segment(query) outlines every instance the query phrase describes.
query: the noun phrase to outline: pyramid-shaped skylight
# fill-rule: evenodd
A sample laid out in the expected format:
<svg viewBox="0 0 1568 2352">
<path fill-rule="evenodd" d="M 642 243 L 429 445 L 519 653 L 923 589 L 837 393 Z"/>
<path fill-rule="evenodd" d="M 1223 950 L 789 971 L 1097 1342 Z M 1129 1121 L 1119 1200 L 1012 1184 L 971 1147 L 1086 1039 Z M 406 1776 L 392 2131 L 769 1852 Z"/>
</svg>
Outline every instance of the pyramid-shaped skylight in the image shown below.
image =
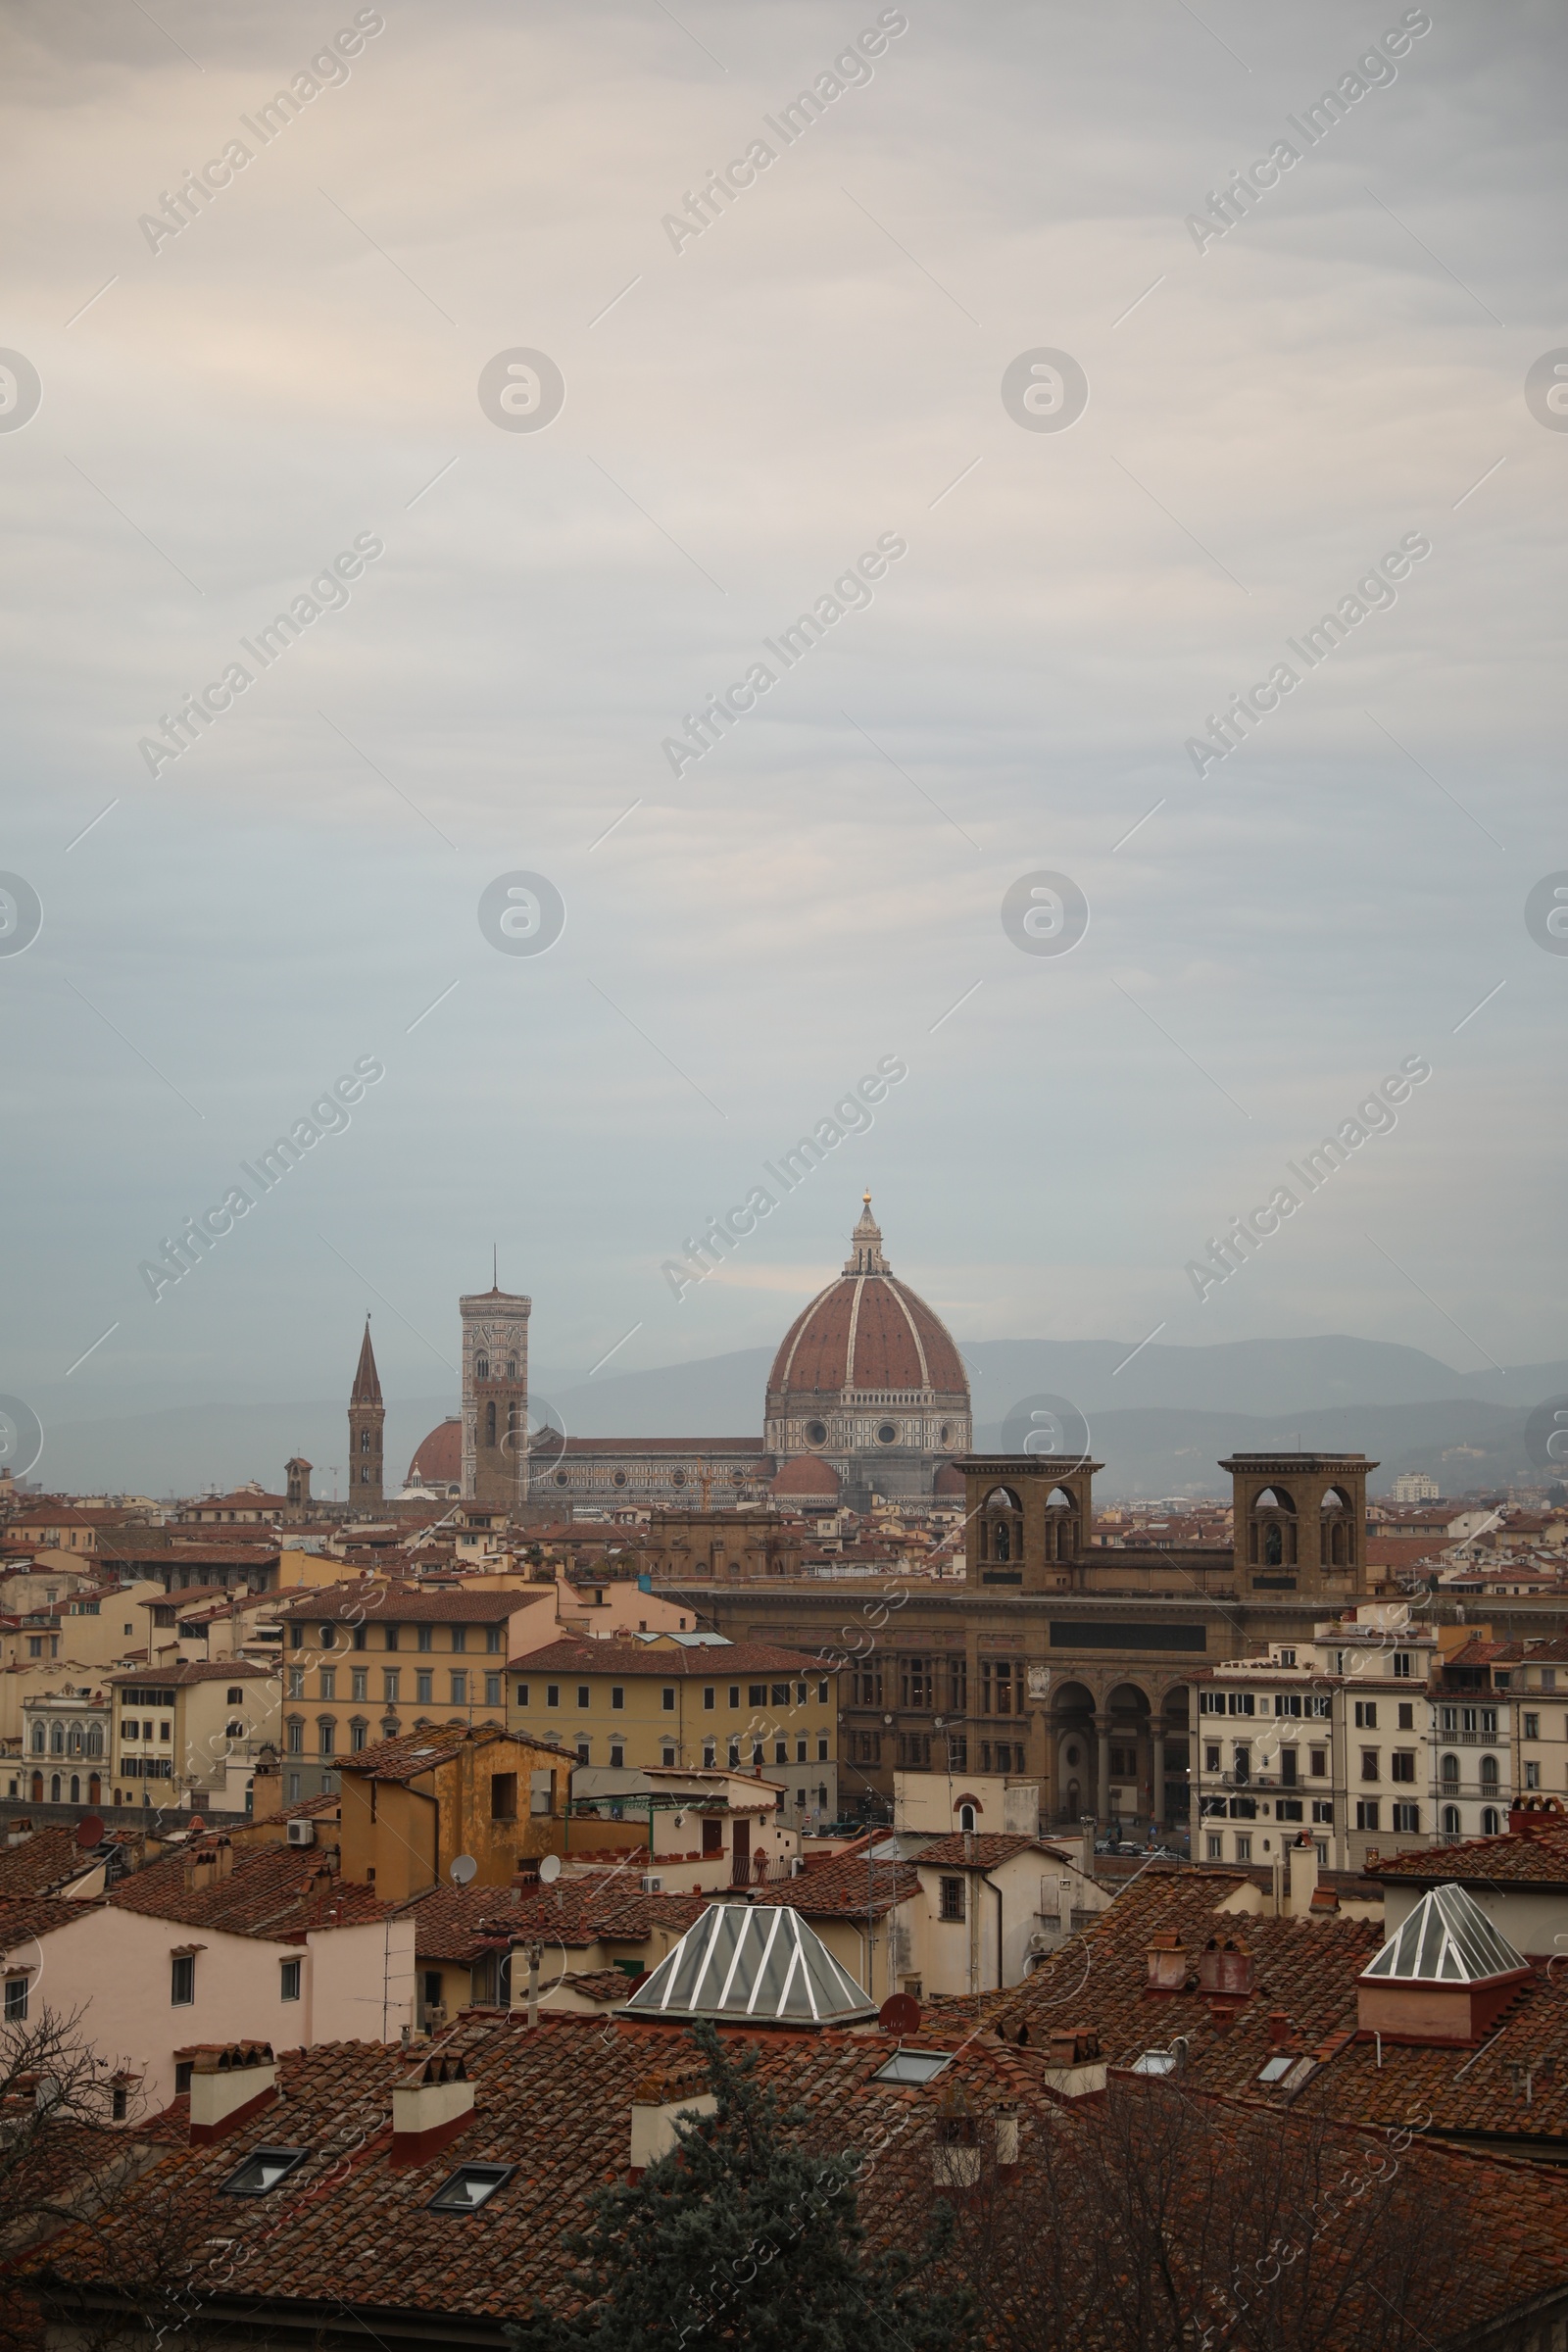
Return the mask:
<svg viewBox="0 0 1568 2352">
<path fill-rule="evenodd" d="M 622 2007 L 622 2017 L 674 2021 L 701 2017 L 733 2023 L 842 2026 L 874 2018 L 878 2011 L 801 1916 L 788 1906 L 714 1903 L 704 1914 Z"/>
<path fill-rule="evenodd" d="M 1474 1984 L 1526 1969 L 1527 1964 L 1461 1885 L 1450 1883 L 1433 1886 L 1363 1972 L 1364 1979 L 1440 1984 Z"/>
</svg>

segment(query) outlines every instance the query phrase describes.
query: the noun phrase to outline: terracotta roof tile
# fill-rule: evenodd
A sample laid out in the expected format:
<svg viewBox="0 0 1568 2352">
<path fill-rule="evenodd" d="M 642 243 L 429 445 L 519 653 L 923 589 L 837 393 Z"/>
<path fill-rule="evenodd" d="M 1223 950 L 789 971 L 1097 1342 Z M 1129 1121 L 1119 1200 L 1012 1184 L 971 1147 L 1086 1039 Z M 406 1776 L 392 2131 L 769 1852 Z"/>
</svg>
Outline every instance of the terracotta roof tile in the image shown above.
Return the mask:
<svg viewBox="0 0 1568 2352">
<path fill-rule="evenodd" d="M 393 1907 L 378 1900 L 369 1886 L 340 1878 L 323 1864 L 318 1850 L 268 1844 L 232 1847 L 229 1874 L 203 1887 L 188 1884 L 189 1865 L 216 1845 L 211 1840 L 188 1851 L 167 1857 L 116 1885 L 107 1896 L 107 1905 L 212 1931 L 288 1940 L 311 1929 L 364 1924 L 391 1916 Z"/>
<path fill-rule="evenodd" d="M 825 1670 L 813 1654 L 744 1641 L 726 1646 L 663 1646 L 612 1640 L 582 1640 L 563 1638 L 511 1662 L 509 1671 L 647 1675 L 667 1679 L 699 1679 L 718 1683 L 730 1674 L 774 1673 L 799 1678 L 821 1675 Z"/>
</svg>

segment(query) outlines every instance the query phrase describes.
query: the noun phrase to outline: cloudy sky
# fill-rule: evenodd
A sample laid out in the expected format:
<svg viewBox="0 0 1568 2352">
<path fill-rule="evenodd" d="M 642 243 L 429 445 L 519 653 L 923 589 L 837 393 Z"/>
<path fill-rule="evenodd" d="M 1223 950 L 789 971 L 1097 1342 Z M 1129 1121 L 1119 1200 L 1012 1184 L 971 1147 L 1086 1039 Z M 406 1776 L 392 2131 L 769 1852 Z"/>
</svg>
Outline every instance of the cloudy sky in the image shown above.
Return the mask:
<svg viewBox="0 0 1568 2352">
<path fill-rule="evenodd" d="M 455 1296 L 490 1279 L 531 1293 L 541 1374 L 635 1369 L 769 1340 L 837 1262 L 869 1184 L 895 1263 L 964 1335 L 1205 1342 L 1332 1331 L 1408 1342 L 1466 1369 L 1560 1356 L 1561 956 L 1526 901 L 1568 861 L 1559 767 L 1565 434 L 1530 370 L 1568 340 L 1558 263 L 1565 24 L 1549 6 L 1243 8 L 1228 0 L 889 8 L 780 0 L 497 7 L 39 0 L 22 8 L 0 148 L 14 250 L 0 384 L 10 672 L 0 952 L 8 1075 L 5 1389 L 65 1419 L 182 1399 L 331 1395 L 347 1381 L 368 1307 L 389 1394 L 439 1393 L 457 1359 Z M 908 1073 L 708 1279 L 676 1296 L 663 1266 L 882 1061 Z M 480 900 L 521 873 L 559 893 L 565 926 L 542 954 L 504 952 Z M 1315 1194 L 1286 1172 L 1410 1063 L 1431 1070 Z M 268 1193 L 243 1171 L 359 1064 L 383 1070 Z M 1294 1184 L 1302 1204 L 1201 1299 L 1188 1266 L 1229 1223 Z M 177 1283 L 139 1270 L 237 1186 L 255 1201 Z M 760 662 L 774 679 L 698 760 L 686 719 Z M 1285 663 L 1223 759 L 1188 745 Z M 765 643 L 814 609 L 822 637 L 788 667 Z M 1289 643 L 1338 612 L 1344 640 L 1310 665 Z M 209 687 L 208 719 L 163 726 Z"/>
</svg>

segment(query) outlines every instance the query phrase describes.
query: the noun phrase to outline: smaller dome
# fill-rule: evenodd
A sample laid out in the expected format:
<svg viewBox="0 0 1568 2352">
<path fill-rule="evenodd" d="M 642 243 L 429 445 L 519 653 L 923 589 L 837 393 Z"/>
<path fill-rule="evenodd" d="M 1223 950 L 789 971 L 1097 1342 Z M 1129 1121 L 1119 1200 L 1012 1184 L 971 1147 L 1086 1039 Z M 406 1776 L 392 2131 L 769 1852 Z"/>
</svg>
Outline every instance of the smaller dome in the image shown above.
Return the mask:
<svg viewBox="0 0 1568 2352">
<path fill-rule="evenodd" d="M 776 1495 L 815 1496 L 837 1500 L 841 1491 L 841 1481 L 831 1464 L 818 1456 L 803 1455 L 791 1459 L 771 1481 L 770 1492 Z"/>
<path fill-rule="evenodd" d="M 448 1417 L 419 1444 L 410 1466 L 410 1480 L 416 1476 L 426 1487 L 441 1488 L 460 1485 L 462 1477 L 462 1423 L 459 1417 Z"/>
<path fill-rule="evenodd" d="M 934 1494 L 939 1497 L 951 1497 L 962 1502 L 966 1494 L 966 1483 L 963 1475 L 954 1462 L 945 1462 L 937 1472 L 933 1484 Z"/>
</svg>

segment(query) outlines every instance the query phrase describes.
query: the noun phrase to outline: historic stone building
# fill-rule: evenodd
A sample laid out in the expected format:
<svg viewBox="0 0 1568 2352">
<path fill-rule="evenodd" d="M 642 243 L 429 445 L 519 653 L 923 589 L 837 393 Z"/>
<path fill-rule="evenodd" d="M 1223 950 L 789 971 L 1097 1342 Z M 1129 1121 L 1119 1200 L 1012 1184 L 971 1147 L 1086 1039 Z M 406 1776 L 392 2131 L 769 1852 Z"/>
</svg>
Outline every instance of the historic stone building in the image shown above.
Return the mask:
<svg viewBox="0 0 1568 2352">
<path fill-rule="evenodd" d="M 747 1585 L 691 1578 L 679 1587 L 707 1624 L 734 1639 L 782 1642 L 842 1660 L 841 1786 L 891 1797 L 895 1768 L 946 1770 L 954 1781 L 995 1774 L 1040 1782 L 1043 1817 L 1064 1823 L 1092 1813 L 1101 1825 L 1184 1825 L 1188 1817 L 1188 1743 L 1198 1725 L 1188 1698 L 1194 1670 L 1298 1637 L 1367 1596 L 1364 1526 L 1367 1457 L 1281 1453 L 1228 1457 L 1237 1504 L 1231 1547 L 1096 1547 L 1091 1542 L 1093 1462 L 1026 1455 L 973 1455 L 963 1461 L 967 1511 L 964 1583 L 881 1580 L 861 1596 L 812 1581 Z M 1256 1858 L 1266 1859 L 1275 1833 L 1260 1819 Z"/>
<path fill-rule="evenodd" d="M 379 1506 L 383 1499 L 383 1433 L 385 1410 L 370 1340 L 369 1319 L 368 1315 L 349 1406 L 349 1502 L 356 1507 Z"/>
<path fill-rule="evenodd" d="M 463 1298 L 463 1409 L 460 1423 L 442 1422 L 418 1446 L 409 1472 L 415 1487 L 515 1507 L 527 1499 L 536 1511 L 752 1503 L 773 1495 L 795 1507 L 868 1509 L 876 1496 L 912 1502 L 956 1499 L 953 1460 L 971 1445 L 970 1396 L 961 1358 L 940 1316 L 891 1271 L 867 1194 L 843 1271 L 797 1316 L 775 1355 L 766 1386 L 764 1437 L 582 1438 L 543 1427 L 528 1437 L 527 1341 L 530 1300 L 498 1291 Z"/>
<path fill-rule="evenodd" d="M 798 1315 L 781 1344 L 768 1376 L 764 1443 L 780 1469 L 795 1458 L 812 1455 L 832 1476 L 847 1506 L 864 1512 L 875 1494 L 901 1499 L 930 1499 L 940 1468 L 971 1444 L 970 1396 L 962 1360 L 950 1334 L 932 1308 L 891 1271 L 867 1195 L 842 1273 Z"/>
<path fill-rule="evenodd" d="M 464 1498 L 514 1508 L 524 1502 L 528 1492 L 527 1353 L 530 1298 L 501 1292 L 494 1282 L 490 1293 L 463 1297 L 460 1301 L 462 1332 L 462 1489 Z"/>
</svg>

